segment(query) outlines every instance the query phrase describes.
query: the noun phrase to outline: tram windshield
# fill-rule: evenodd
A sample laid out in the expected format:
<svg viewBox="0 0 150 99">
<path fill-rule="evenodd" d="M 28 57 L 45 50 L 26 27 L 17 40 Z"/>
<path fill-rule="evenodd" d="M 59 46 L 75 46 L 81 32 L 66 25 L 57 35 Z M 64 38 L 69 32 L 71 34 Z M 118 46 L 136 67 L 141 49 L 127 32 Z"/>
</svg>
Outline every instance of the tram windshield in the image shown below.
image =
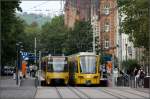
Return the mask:
<svg viewBox="0 0 150 99">
<path fill-rule="evenodd" d="M 65 58 L 55 58 L 51 59 L 48 63 L 48 67 L 47 70 L 50 72 L 63 72 L 68 71 L 68 67 L 67 62 Z"/>
<path fill-rule="evenodd" d="M 81 56 L 80 59 L 80 72 L 83 73 L 88 74 L 86 73 L 91 74 L 96 73 L 96 57 L 94 56 Z"/>
</svg>

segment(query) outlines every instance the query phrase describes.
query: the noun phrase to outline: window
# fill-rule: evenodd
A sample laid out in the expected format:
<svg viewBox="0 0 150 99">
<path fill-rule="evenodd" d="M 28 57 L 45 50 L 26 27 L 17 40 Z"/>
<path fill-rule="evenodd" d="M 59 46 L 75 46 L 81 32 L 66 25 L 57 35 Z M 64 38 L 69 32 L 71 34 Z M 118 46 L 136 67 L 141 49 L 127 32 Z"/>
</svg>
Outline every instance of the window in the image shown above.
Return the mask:
<svg viewBox="0 0 150 99">
<path fill-rule="evenodd" d="M 47 68 L 48 72 L 64 72 L 68 71 L 68 67 L 67 62 L 65 58 L 54 58 L 48 62 L 48 67 Z"/>
<path fill-rule="evenodd" d="M 105 4 L 103 10 L 103 14 L 108 15 L 109 15 L 110 11 L 110 6 L 107 2 L 107 4 Z"/>
<path fill-rule="evenodd" d="M 80 56 L 80 72 L 85 74 L 88 73 L 92 73 L 90 74 L 95 73 L 96 73 L 96 57 L 94 56 Z"/>
<path fill-rule="evenodd" d="M 104 32 L 109 32 L 110 30 L 110 25 L 108 19 L 105 23 L 104 28 Z"/>
<path fill-rule="evenodd" d="M 107 40 L 105 40 L 105 47 L 106 49 L 109 48 L 109 41 Z"/>
<path fill-rule="evenodd" d="M 130 45 L 128 48 L 128 54 L 131 55 L 132 55 L 132 47 Z"/>
</svg>

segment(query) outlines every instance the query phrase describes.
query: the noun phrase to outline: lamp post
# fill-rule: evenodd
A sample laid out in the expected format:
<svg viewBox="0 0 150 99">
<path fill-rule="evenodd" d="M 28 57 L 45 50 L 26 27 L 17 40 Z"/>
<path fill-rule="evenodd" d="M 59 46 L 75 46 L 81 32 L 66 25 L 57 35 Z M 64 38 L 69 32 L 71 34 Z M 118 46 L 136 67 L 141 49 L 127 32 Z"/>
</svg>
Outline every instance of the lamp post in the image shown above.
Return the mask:
<svg viewBox="0 0 150 99">
<path fill-rule="evenodd" d="M 127 61 L 127 48 L 128 44 L 127 43 L 125 44 L 126 48 L 126 63 Z"/>
<path fill-rule="evenodd" d="M 21 63 L 20 58 L 20 50 L 22 46 L 23 48 L 22 43 L 23 42 L 17 42 L 16 45 L 17 49 L 16 47 L 17 51 L 17 59 L 16 72 L 16 83 L 18 86 L 19 82 L 19 71 L 21 67 L 21 65 L 20 61 Z"/>
</svg>

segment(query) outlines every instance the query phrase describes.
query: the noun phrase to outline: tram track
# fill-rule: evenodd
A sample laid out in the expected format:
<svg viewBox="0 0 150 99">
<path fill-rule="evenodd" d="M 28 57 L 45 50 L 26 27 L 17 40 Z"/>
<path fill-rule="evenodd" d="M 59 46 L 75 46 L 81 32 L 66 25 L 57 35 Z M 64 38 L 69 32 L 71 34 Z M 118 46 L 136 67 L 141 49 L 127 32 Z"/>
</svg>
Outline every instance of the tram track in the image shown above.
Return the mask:
<svg viewBox="0 0 150 99">
<path fill-rule="evenodd" d="M 63 99 L 63 98 L 58 88 L 56 86 L 55 88 L 57 93 L 59 97 L 59 99 Z"/>
<path fill-rule="evenodd" d="M 149 98 L 147 97 L 146 97 L 140 94 L 137 94 L 137 93 L 126 90 L 123 90 L 118 88 L 118 90 L 126 92 L 132 94 L 145 98 Z M 137 90 L 136 89 L 136 91 L 137 91 Z"/>
<path fill-rule="evenodd" d="M 84 92 L 80 90 L 76 87 L 73 88 L 75 89 L 82 94 L 88 98 L 86 99 L 94 99 L 88 95 Z"/>
<path fill-rule="evenodd" d="M 135 88 L 131 88 L 136 91 L 143 92 L 150 94 L 150 90 L 148 88 L 149 91 L 139 89 Z"/>
<path fill-rule="evenodd" d="M 70 90 L 74 93 L 81 99 L 83 98 L 79 95 L 80 94 L 75 91 L 76 90 L 71 89 L 73 88 L 69 86 L 68 89 Z"/>
<path fill-rule="evenodd" d="M 119 94 L 119 96 L 118 95 L 114 95 L 114 93 L 118 94 L 118 93 L 115 92 L 113 93 L 110 91 L 106 89 L 101 89 L 101 90 L 97 88 L 96 88 L 98 91 L 103 91 L 103 92 L 111 95 L 117 98 L 117 99 L 122 99 L 121 97 L 123 97 L 123 99 L 130 99 L 127 97 L 123 95 L 121 95 Z M 121 96 L 121 97 L 118 97 Z"/>
<path fill-rule="evenodd" d="M 33 99 L 37 98 L 36 97 L 36 93 L 37 95 L 38 87 L 37 89 L 36 87 L 35 92 L 33 96 Z"/>
</svg>

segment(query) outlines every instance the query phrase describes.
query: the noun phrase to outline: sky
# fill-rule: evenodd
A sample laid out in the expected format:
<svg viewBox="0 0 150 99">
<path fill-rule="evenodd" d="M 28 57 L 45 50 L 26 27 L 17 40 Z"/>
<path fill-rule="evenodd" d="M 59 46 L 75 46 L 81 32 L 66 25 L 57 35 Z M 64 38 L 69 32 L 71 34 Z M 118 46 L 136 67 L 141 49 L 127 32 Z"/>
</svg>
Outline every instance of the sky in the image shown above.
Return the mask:
<svg viewBox="0 0 150 99">
<path fill-rule="evenodd" d="M 64 2 L 60 1 L 22 1 L 21 5 L 20 3 L 20 7 L 21 7 L 23 11 L 22 12 L 32 13 L 39 14 L 43 14 L 51 16 L 53 16 L 61 14 L 64 8 Z"/>
</svg>

